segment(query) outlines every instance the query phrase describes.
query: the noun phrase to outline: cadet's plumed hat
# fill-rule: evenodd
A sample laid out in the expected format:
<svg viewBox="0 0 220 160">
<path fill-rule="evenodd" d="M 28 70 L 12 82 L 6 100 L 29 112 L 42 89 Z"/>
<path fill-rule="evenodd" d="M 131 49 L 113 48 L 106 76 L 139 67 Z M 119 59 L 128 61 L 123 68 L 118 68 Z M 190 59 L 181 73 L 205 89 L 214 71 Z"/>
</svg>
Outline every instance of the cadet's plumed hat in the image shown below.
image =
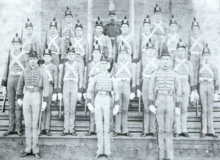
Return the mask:
<svg viewBox="0 0 220 160">
<path fill-rule="evenodd" d="M 156 4 L 156 7 L 154 9 L 154 13 L 158 12 L 162 12 L 161 8 L 157 5 L 159 4 Z"/>
<path fill-rule="evenodd" d="M 99 16 L 98 15 L 98 20 L 96 22 L 95 27 L 100 26 L 104 27 L 103 26 L 103 22 L 101 21 Z"/>
<path fill-rule="evenodd" d="M 148 43 L 146 45 L 146 49 L 154 49 L 155 45 L 152 41 L 151 43 L 151 38 L 150 38 Z"/>
<path fill-rule="evenodd" d="M 33 27 L 33 25 L 29 20 L 29 18 L 28 18 L 26 23 L 25 28 L 29 27 Z"/>
<path fill-rule="evenodd" d="M 46 45 L 46 47 L 44 51 L 43 55 L 48 55 L 52 56 L 51 49 L 50 51 Z"/>
<path fill-rule="evenodd" d="M 73 16 L 71 12 L 71 10 L 69 10 L 69 7 L 67 7 L 65 12 L 65 16 L 69 16 L 67 15 Z"/>
<path fill-rule="evenodd" d="M 124 44 L 123 40 L 121 44 L 119 47 L 119 53 L 120 55 L 121 51 L 126 51 L 128 53 L 127 49 L 128 51 L 128 49 Z"/>
<path fill-rule="evenodd" d="M 149 16 L 148 14 L 144 20 L 143 24 L 147 23 L 151 24 L 151 21 Z"/>
<path fill-rule="evenodd" d="M 167 48 L 165 46 L 162 51 L 161 57 L 159 58 L 162 58 L 164 56 L 170 56 L 170 55 Z"/>
<path fill-rule="evenodd" d="M 67 53 L 71 52 L 75 53 L 75 51 L 74 47 L 73 47 L 71 42 L 69 42 L 69 47 L 68 45 Z"/>
<path fill-rule="evenodd" d="M 52 22 L 51 22 L 49 27 L 56 27 L 57 29 L 57 25 L 56 18 L 54 18 Z"/>
<path fill-rule="evenodd" d="M 109 8 L 109 15 L 116 15 L 115 6 L 115 4 L 114 3 L 110 3 Z"/>
<path fill-rule="evenodd" d="M 192 29 L 194 27 L 200 27 L 198 22 L 197 22 L 195 17 L 194 16 L 194 21 L 192 23 L 192 27 L 191 25 Z"/>
<path fill-rule="evenodd" d="M 75 26 L 75 28 L 78 28 L 79 27 L 83 29 L 83 27 L 79 20 L 77 20 L 77 22 Z"/>
<path fill-rule="evenodd" d="M 102 56 L 100 61 L 103 61 L 110 62 L 108 58 L 109 57 L 102 55 L 104 56 Z"/>
<path fill-rule="evenodd" d="M 38 60 L 38 54 L 37 53 L 33 48 L 33 44 L 31 44 L 31 49 L 29 53 L 29 57 L 36 57 Z"/>
<path fill-rule="evenodd" d="M 208 45 L 207 43 L 203 49 L 202 55 L 205 54 L 211 54 L 210 50 L 208 46 Z"/>
<path fill-rule="evenodd" d="M 178 43 L 177 44 L 177 49 L 180 48 L 186 48 L 186 44 L 183 42 L 181 38 L 180 38 Z"/>
<path fill-rule="evenodd" d="M 18 33 L 15 34 L 17 35 L 13 38 L 12 43 L 18 43 L 22 44 L 22 41 L 20 37 L 18 37 Z"/>
<path fill-rule="evenodd" d="M 177 21 L 175 19 L 173 14 L 172 17 L 170 21 L 170 26 L 172 24 L 176 24 L 177 26 Z"/>
<path fill-rule="evenodd" d="M 125 16 L 121 23 L 121 25 L 125 24 L 129 26 L 129 21 L 128 21 L 126 16 Z"/>
<path fill-rule="evenodd" d="M 93 46 L 93 51 L 96 50 L 100 51 L 101 53 L 101 47 L 98 43 L 98 40 L 96 40 L 96 42 Z"/>
</svg>

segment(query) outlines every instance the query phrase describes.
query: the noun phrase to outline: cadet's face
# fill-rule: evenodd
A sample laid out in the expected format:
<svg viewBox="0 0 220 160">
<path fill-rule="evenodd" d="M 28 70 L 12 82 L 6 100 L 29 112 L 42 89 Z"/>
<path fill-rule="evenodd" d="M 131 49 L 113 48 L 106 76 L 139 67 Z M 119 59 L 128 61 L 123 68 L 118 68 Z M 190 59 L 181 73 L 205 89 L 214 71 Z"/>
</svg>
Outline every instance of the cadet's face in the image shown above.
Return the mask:
<svg viewBox="0 0 220 160">
<path fill-rule="evenodd" d="M 149 57 L 153 57 L 155 53 L 155 49 L 150 48 L 146 50 L 147 54 Z"/>
<path fill-rule="evenodd" d="M 182 59 L 183 58 L 185 57 L 185 51 L 187 51 L 183 48 L 178 48 L 178 57 Z"/>
<path fill-rule="evenodd" d="M 101 70 L 103 71 L 107 71 L 110 67 L 110 63 L 106 61 L 101 61 Z"/>
<path fill-rule="evenodd" d="M 110 22 L 113 23 L 116 21 L 116 15 L 110 15 L 109 18 L 110 18 Z"/>
<path fill-rule="evenodd" d="M 170 61 L 171 63 L 170 58 L 170 56 L 163 56 L 161 59 L 161 63 L 162 67 L 167 68 L 170 66 Z"/>
<path fill-rule="evenodd" d="M 74 61 L 75 58 L 75 54 L 73 52 L 69 52 L 67 56 L 68 60 L 70 61 Z"/>
<path fill-rule="evenodd" d="M 43 56 L 45 63 L 49 63 L 51 61 L 52 57 L 49 55 L 45 55 Z"/>
<path fill-rule="evenodd" d="M 162 20 L 161 19 L 161 12 L 157 12 L 153 15 L 155 15 L 155 19 L 158 21 Z"/>
<path fill-rule="evenodd" d="M 83 29 L 81 27 L 77 27 L 75 30 L 76 36 L 81 36 L 83 33 Z"/>
<path fill-rule="evenodd" d="M 197 35 L 197 33 L 198 35 L 200 31 L 199 27 L 195 26 L 194 28 L 193 26 L 193 33 Z"/>
<path fill-rule="evenodd" d="M 51 34 L 55 34 L 57 32 L 57 28 L 53 26 L 51 27 L 50 28 L 50 32 Z"/>
<path fill-rule="evenodd" d="M 96 32 L 96 33 L 101 34 L 103 32 L 103 28 L 100 26 L 98 26 L 95 28 Z"/>
<path fill-rule="evenodd" d="M 66 24 L 67 23 L 71 23 L 71 22 L 73 18 L 71 15 L 69 15 L 65 17 Z"/>
<path fill-rule="evenodd" d="M 119 59 L 122 60 L 127 60 L 128 53 L 126 52 L 128 51 L 121 51 L 119 55 Z"/>
<path fill-rule="evenodd" d="M 129 30 L 129 26 L 125 24 L 124 23 L 121 27 L 122 34 L 128 34 Z"/>
<path fill-rule="evenodd" d="M 13 48 L 15 52 L 16 50 L 16 52 L 20 50 L 21 48 L 21 44 L 16 42 L 17 43 L 13 43 Z"/>
<path fill-rule="evenodd" d="M 145 23 L 144 26 L 143 26 L 145 31 L 149 31 L 151 29 L 151 25 L 149 23 Z"/>
<path fill-rule="evenodd" d="M 101 57 L 101 52 L 97 50 L 94 50 L 93 53 L 93 59 L 95 62 L 100 61 Z"/>
<path fill-rule="evenodd" d="M 171 24 L 170 27 L 171 32 L 176 32 L 177 28 L 177 25 L 175 24 Z"/>
<path fill-rule="evenodd" d="M 210 54 L 203 54 L 203 59 L 205 62 L 209 62 L 210 58 Z"/>
<path fill-rule="evenodd" d="M 30 66 L 36 66 L 37 64 L 38 59 L 35 57 L 29 57 L 29 62 Z"/>
<path fill-rule="evenodd" d="M 31 27 L 27 27 L 26 30 L 27 35 L 32 35 L 33 31 L 33 28 Z"/>
</svg>

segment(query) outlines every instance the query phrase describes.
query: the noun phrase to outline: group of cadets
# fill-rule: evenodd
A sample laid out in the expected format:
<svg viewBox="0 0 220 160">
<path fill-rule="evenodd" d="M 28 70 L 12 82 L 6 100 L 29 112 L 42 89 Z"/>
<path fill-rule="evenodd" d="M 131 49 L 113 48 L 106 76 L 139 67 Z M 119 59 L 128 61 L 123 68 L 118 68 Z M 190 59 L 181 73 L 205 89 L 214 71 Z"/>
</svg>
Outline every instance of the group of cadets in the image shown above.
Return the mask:
<svg viewBox="0 0 220 160">
<path fill-rule="evenodd" d="M 181 136 L 189 137 L 187 129 L 187 108 L 190 102 L 195 103 L 201 96 L 202 114 L 202 129 L 201 138 L 208 134 L 217 138 L 213 126 L 213 101 L 218 100 L 219 78 L 217 69 L 210 61 L 211 52 L 207 43 L 205 46 L 201 37 L 199 24 L 194 17 L 191 28 L 192 33 L 189 37 L 188 46 L 177 32 L 178 26 L 173 14 L 169 24 L 169 33 L 162 20 L 162 10 L 157 4 L 154 10 L 154 23 L 147 14 L 141 32 L 138 52 L 136 53 L 135 44 L 129 31 L 129 22 L 125 16 L 120 25 L 116 23 L 116 17 L 115 6 L 111 4 L 109 10 L 110 23 L 104 26 L 99 16 L 95 24 L 95 31 L 92 45 L 83 37 L 83 27 L 79 20 L 74 27 L 72 23 L 73 16 L 68 6 L 65 12 L 65 23 L 60 25 L 60 31 L 58 31 L 58 25 L 55 17 L 50 24 L 46 35 L 42 54 L 39 42 L 33 33 L 34 27 L 28 18 L 25 28 L 25 37 L 16 36 L 12 41 L 12 47 L 9 51 L 2 79 L 2 92 L 8 95 L 9 109 L 9 127 L 4 136 L 15 133 L 22 135 L 21 129 L 22 107 L 24 116 L 27 147 L 21 156 L 25 156 L 32 153 L 39 158 L 38 135 L 44 134 L 51 136 L 50 128 L 51 114 L 50 107 L 52 102 L 63 101 L 64 107 L 64 129 L 61 136 L 70 134 L 76 137 L 75 126 L 76 104 L 84 98 L 90 112 L 90 127 L 86 137 L 97 133 L 98 141 L 98 148 L 95 159 L 104 153 L 111 160 L 110 141 L 110 133 L 113 129 L 113 115 L 115 115 L 115 128 L 113 136 L 123 135 L 132 136 L 128 130 L 128 114 L 129 102 L 137 96 L 143 100 L 143 132 L 141 137 L 158 135 L 159 155 L 160 159 L 164 158 L 173 159 L 172 147 L 173 129 L 175 138 Z M 91 45 L 92 51 L 90 52 L 89 45 Z M 38 127 L 39 118 L 40 123 Z"/>
</svg>

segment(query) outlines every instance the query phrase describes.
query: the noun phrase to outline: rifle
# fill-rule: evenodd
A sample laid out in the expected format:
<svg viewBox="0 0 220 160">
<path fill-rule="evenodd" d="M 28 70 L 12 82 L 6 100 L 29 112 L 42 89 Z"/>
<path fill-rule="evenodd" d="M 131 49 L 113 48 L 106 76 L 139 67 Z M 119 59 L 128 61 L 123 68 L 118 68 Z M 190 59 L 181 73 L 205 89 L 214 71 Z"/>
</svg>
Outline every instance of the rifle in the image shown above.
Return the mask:
<svg viewBox="0 0 220 160">
<path fill-rule="evenodd" d="M 60 19 L 60 37 L 62 37 L 62 19 Z"/>
<path fill-rule="evenodd" d="M 42 101 L 40 109 L 40 114 L 39 125 L 38 123 L 39 126 L 38 131 L 38 135 L 40 135 L 40 131 L 41 123 L 42 111 L 43 113 L 42 109 L 43 99 L 44 93 L 44 89 L 42 92 L 42 99 L 41 103 Z"/>
<path fill-rule="evenodd" d="M 5 112 L 5 108 L 6 98 L 6 94 L 5 94 L 3 99 L 2 112 L 3 114 Z"/>
<path fill-rule="evenodd" d="M 198 117 L 199 112 L 198 114 L 199 110 L 198 106 L 199 108 L 198 104 L 198 100 L 196 100 L 196 117 Z"/>
<path fill-rule="evenodd" d="M 141 115 L 141 95 L 139 98 L 139 103 L 138 114 Z"/>
<path fill-rule="evenodd" d="M 59 118 L 61 118 L 61 113 L 62 101 L 60 99 L 59 108 Z"/>
</svg>

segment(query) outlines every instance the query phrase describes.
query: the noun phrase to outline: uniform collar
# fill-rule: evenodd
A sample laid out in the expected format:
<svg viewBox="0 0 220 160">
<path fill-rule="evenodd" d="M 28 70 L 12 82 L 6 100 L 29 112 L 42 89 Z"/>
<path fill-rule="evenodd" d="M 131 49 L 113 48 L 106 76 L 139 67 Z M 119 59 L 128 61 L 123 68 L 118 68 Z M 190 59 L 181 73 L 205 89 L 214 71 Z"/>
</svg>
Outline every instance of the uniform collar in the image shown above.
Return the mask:
<svg viewBox="0 0 220 160">
<path fill-rule="evenodd" d="M 33 68 L 30 64 L 29 68 L 32 70 L 36 70 L 34 69 L 38 68 L 38 65 L 35 65 Z"/>
</svg>

